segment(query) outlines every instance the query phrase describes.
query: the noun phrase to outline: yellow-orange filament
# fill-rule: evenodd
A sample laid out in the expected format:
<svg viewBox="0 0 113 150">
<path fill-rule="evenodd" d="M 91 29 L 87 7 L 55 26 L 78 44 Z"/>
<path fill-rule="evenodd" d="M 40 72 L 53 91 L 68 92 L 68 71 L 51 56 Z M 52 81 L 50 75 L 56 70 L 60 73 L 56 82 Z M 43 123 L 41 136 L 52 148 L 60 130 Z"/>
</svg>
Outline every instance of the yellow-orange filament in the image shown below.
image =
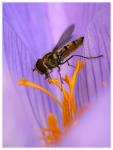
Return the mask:
<svg viewBox="0 0 113 150">
<path fill-rule="evenodd" d="M 70 90 L 71 88 L 71 80 L 69 76 L 67 75 L 64 76 L 66 77 L 61 79 L 64 81 L 65 81 L 69 88 Z"/>
<path fill-rule="evenodd" d="M 65 128 L 72 124 L 76 117 L 76 121 L 81 115 L 88 107 L 90 105 L 85 105 L 78 111 L 77 112 L 77 108 L 74 95 L 74 88 L 77 78 L 77 76 L 80 70 L 83 68 L 84 64 L 83 62 L 80 61 L 76 62 L 76 67 L 73 75 L 71 79 L 68 75 L 65 75 L 65 78 L 62 78 L 62 82 L 63 81 L 68 85 L 69 89 L 69 90 L 64 89 L 66 88 L 62 88 L 62 87 L 58 80 L 54 78 L 49 79 L 49 82 L 53 84 L 59 88 L 62 94 L 62 101 L 60 102 L 51 92 L 44 88 L 27 80 L 23 78 L 19 80 L 19 85 L 27 86 L 35 88 L 42 91 L 47 94 L 60 106 L 62 114 L 62 118 L 61 119 L 64 130 L 68 128 Z M 61 136 L 61 135 L 65 132 L 61 130 L 58 124 L 58 121 L 55 115 L 53 114 L 49 114 L 47 118 L 47 122 L 48 126 L 49 127 L 40 129 L 40 131 L 46 133 L 46 135 L 41 137 L 40 138 L 46 141 L 47 144 L 49 145 L 53 144 L 57 141 L 58 141 Z M 75 115 L 74 117 L 72 116 Z"/>
<path fill-rule="evenodd" d="M 52 79 L 49 79 L 49 83 L 51 83 L 55 85 L 61 90 L 62 90 L 62 86 L 61 85 L 58 81 L 58 80 L 54 78 L 50 78 Z"/>
<path fill-rule="evenodd" d="M 40 138 L 47 141 L 48 143 L 51 142 L 51 144 L 54 143 L 59 140 L 60 136 L 61 136 L 62 132 L 59 127 L 58 124 L 58 122 L 54 114 L 49 114 L 47 119 L 48 129 L 41 129 L 43 133 L 43 131 L 49 132 L 49 134 L 41 137 Z"/>
<path fill-rule="evenodd" d="M 76 112 L 76 106 L 74 96 L 74 86 L 76 82 L 77 76 L 80 70 L 83 68 L 84 64 L 83 62 L 79 61 L 77 62 L 76 63 L 76 67 L 73 75 L 70 83 L 71 84 L 70 87 L 70 103 L 71 107 L 74 112 L 75 114 Z"/>
<path fill-rule="evenodd" d="M 42 91 L 47 94 L 53 99 L 54 99 L 54 100 L 62 109 L 62 106 L 58 99 L 49 91 L 46 89 L 38 85 L 28 81 L 27 79 L 23 78 L 22 77 L 19 81 L 19 85 L 27 86 L 35 88 Z"/>
</svg>

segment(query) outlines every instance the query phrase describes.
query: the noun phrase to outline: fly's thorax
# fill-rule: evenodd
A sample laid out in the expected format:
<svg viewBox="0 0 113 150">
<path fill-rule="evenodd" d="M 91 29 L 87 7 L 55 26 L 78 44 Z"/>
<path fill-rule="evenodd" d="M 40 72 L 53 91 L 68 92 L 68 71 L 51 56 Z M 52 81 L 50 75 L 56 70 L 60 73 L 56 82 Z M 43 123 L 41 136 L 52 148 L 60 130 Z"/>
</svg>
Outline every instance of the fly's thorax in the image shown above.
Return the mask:
<svg viewBox="0 0 113 150">
<path fill-rule="evenodd" d="M 59 60 L 60 62 L 59 57 L 59 52 L 51 52 L 47 54 L 43 57 L 44 64 L 48 67 L 47 68 L 51 70 L 53 68 L 57 67 L 59 64 Z"/>
</svg>

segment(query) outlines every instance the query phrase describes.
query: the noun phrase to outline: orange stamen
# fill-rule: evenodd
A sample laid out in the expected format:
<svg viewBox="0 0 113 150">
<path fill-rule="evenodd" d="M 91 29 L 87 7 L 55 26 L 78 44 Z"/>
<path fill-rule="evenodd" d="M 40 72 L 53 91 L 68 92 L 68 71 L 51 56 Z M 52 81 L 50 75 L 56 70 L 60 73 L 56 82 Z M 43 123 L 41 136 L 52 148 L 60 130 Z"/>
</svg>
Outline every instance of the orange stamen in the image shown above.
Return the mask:
<svg viewBox="0 0 113 150">
<path fill-rule="evenodd" d="M 64 76 L 66 77 L 61 79 L 64 81 L 65 81 L 69 88 L 70 90 L 71 88 L 71 80 L 69 76 L 67 75 Z"/>
<path fill-rule="evenodd" d="M 89 105 L 85 105 L 78 111 L 77 111 L 74 94 L 74 88 L 77 78 L 77 76 L 80 70 L 83 68 L 84 64 L 83 62 L 80 61 L 76 62 L 76 67 L 73 75 L 71 79 L 68 75 L 66 75 L 64 76 L 66 77 L 61 79 L 68 85 L 69 89 L 69 91 L 63 88 L 62 87 L 58 80 L 54 78 L 49 79 L 49 82 L 53 84 L 59 88 L 62 93 L 62 102 L 59 101 L 51 92 L 44 88 L 38 85 L 28 81 L 28 80 L 23 78 L 19 80 L 19 85 L 27 86 L 35 88 L 42 91 L 50 96 L 60 107 L 62 111 L 62 116 L 61 120 L 64 128 L 64 132 L 63 130 L 62 132 L 58 124 L 58 121 L 54 114 L 49 114 L 47 118 L 47 120 L 48 128 L 43 128 L 38 131 L 40 131 L 46 133 L 46 135 L 41 137 L 40 138 L 46 141 L 47 145 L 52 144 L 53 144 L 57 141 L 58 141 L 61 136 L 66 130 L 68 126 L 72 124 L 73 121 L 78 120 L 82 113 L 87 109 Z M 73 113 L 75 116 L 77 117 L 73 117 Z"/>
<path fill-rule="evenodd" d="M 55 85 L 61 90 L 62 90 L 62 86 L 61 85 L 56 78 L 51 78 L 50 80 L 49 78 L 49 83 L 51 83 Z"/>
<path fill-rule="evenodd" d="M 47 129 L 42 129 L 42 131 L 47 130 L 45 131 L 50 131 L 50 134 L 45 136 L 39 137 L 41 138 L 48 141 L 51 140 L 53 140 L 57 141 L 61 135 L 62 133 L 58 125 L 58 122 L 54 114 L 49 114 L 48 117 L 47 121 L 48 125 L 48 129 L 46 128 Z"/>
<path fill-rule="evenodd" d="M 72 77 L 71 81 L 70 85 L 71 83 L 70 88 L 71 86 L 70 91 L 70 104 L 74 113 L 76 113 L 76 106 L 74 96 L 74 86 L 76 82 L 77 76 L 80 70 L 83 68 L 84 64 L 83 62 L 79 61 L 77 62 L 76 63 L 76 67 L 74 73 Z"/>
<path fill-rule="evenodd" d="M 22 85 L 32 87 L 42 91 L 47 94 L 53 99 L 54 99 L 54 100 L 62 109 L 62 106 L 58 99 L 49 91 L 46 89 L 38 85 L 28 81 L 27 79 L 23 78 L 22 77 L 19 81 L 19 85 Z"/>
</svg>

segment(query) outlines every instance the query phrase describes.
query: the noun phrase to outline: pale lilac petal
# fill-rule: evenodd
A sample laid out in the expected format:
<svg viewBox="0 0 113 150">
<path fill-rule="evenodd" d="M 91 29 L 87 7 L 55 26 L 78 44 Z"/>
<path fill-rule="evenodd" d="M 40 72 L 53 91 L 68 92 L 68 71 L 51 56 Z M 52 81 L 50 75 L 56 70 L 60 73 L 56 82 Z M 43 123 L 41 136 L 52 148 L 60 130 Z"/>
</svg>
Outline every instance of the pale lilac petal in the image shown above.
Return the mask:
<svg viewBox="0 0 113 150">
<path fill-rule="evenodd" d="M 75 121 L 75 126 L 74 124 L 71 130 L 70 128 L 70 132 L 66 133 L 68 134 L 63 137 L 60 144 L 56 146 L 67 147 L 110 147 L 110 134 L 111 130 L 110 129 L 110 124 L 107 122 L 110 122 L 110 94 L 109 90 L 104 93 L 104 97 L 102 96 L 103 94 L 98 98 L 100 99 L 94 99 L 94 101 L 98 101 L 92 105 L 91 105 L 90 109 L 86 111 L 77 123 L 77 125 Z"/>
<path fill-rule="evenodd" d="M 52 113 L 56 114 L 61 127 L 61 112 L 56 103 L 48 96 L 38 91 L 31 88 L 24 88 L 16 85 L 20 77 L 24 77 L 45 87 L 50 90 L 61 99 L 61 95 L 58 90 L 54 88 L 54 86 L 50 86 L 41 75 L 32 72 L 32 69 L 37 59 L 41 57 L 48 52 L 54 47 L 62 33 L 68 25 L 74 23 L 75 25 L 74 39 L 81 36 L 85 36 L 85 41 L 83 47 L 82 47 L 74 53 L 90 56 L 104 54 L 103 58 L 92 60 L 73 58 L 70 62 L 74 64 L 76 60 L 81 60 L 85 61 L 85 67 L 79 74 L 75 88 L 75 94 L 77 106 L 79 110 L 84 103 L 89 103 L 93 105 L 97 102 L 92 110 L 90 110 L 92 114 L 90 118 L 90 112 L 88 112 L 83 119 L 83 126 L 82 123 L 82 117 L 78 128 L 78 140 L 83 136 L 83 146 L 85 144 L 91 146 L 91 141 L 93 146 L 109 146 L 109 138 L 110 134 L 108 130 L 102 133 L 104 140 L 107 133 L 106 139 L 107 137 L 106 143 L 98 142 L 94 139 L 96 128 L 91 125 L 93 132 L 90 132 L 87 142 L 82 134 L 81 129 L 83 129 L 83 135 L 85 132 L 85 128 L 88 124 L 88 119 L 93 125 L 93 117 L 97 126 L 99 124 L 96 120 L 97 113 L 100 113 L 100 118 L 103 111 L 104 104 L 110 105 L 110 101 L 109 92 L 107 96 L 105 96 L 106 90 L 110 88 L 110 3 L 3 3 L 3 36 L 4 82 L 4 146 L 8 147 L 11 146 L 40 146 L 40 141 L 35 137 L 40 135 L 35 130 L 35 129 L 48 126 L 46 120 L 48 113 L 52 112 Z M 64 65 L 61 72 L 62 76 L 66 74 L 72 75 L 73 69 L 68 67 L 67 65 Z M 104 113 L 106 114 L 106 124 L 107 128 L 110 124 L 108 109 L 106 109 Z M 71 142 L 66 144 L 72 146 L 82 146 L 82 142 L 79 142 L 74 145 Z M 12 138 L 6 133 L 10 131 L 10 123 L 15 130 L 11 130 Z M 52 74 L 52 76 L 56 77 L 58 76 L 57 69 Z M 107 100 L 102 105 L 102 100 L 106 97 Z M 103 109 L 98 110 L 100 105 Z M 73 136 L 70 131 L 69 137 Z M 62 146 L 66 146 L 65 141 Z M 20 125 L 22 127 L 19 132 Z M 24 121 L 26 117 L 28 120 Z M 101 128 L 102 124 L 99 127 Z"/>
</svg>

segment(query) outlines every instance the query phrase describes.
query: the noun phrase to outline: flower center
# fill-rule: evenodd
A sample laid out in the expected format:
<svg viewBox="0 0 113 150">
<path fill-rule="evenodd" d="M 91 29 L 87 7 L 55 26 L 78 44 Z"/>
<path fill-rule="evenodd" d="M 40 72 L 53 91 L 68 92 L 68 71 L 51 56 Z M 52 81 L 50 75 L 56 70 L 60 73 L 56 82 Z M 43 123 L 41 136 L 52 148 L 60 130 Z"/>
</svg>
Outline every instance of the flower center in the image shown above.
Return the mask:
<svg viewBox="0 0 113 150">
<path fill-rule="evenodd" d="M 77 121 L 80 116 L 89 106 L 90 105 L 85 105 L 78 111 L 77 112 L 77 108 L 75 100 L 74 92 L 74 88 L 77 78 L 77 76 L 80 71 L 84 66 L 84 63 L 80 61 L 78 61 L 77 63 L 76 61 L 76 66 L 73 74 L 71 79 L 67 74 L 63 79 L 62 77 L 62 81 L 63 81 L 68 85 L 69 89 L 68 92 L 64 87 L 62 90 L 62 87 L 58 80 L 54 78 L 52 78 L 48 81 L 53 84 L 58 88 L 59 88 L 62 94 L 62 101 L 60 102 L 55 95 L 54 95 L 49 91 L 46 89 L 23 78 L 19 80 L 19 85 L 33 87 L 31 88 L 35 88 L 39 90 L 40 90 L 48 95 L 57 103 L 61 110 L 62 117 L 61 120 L 63 128 L 63 130 L 60 129 L 57 118 L 56 117 L 54 114 L 48 114 L 47 121 L 48 126 L 49 127 L 40 129 L 41 132 L 46 133 L 48 133 L 44 136 L 40 137 L 42 139 L 46 141 L 47 146 L 50 145 L 54 144 L 59 141 L 60 137 L 63 135 L 70 125 L 75 121 Z"/>
</svg>

